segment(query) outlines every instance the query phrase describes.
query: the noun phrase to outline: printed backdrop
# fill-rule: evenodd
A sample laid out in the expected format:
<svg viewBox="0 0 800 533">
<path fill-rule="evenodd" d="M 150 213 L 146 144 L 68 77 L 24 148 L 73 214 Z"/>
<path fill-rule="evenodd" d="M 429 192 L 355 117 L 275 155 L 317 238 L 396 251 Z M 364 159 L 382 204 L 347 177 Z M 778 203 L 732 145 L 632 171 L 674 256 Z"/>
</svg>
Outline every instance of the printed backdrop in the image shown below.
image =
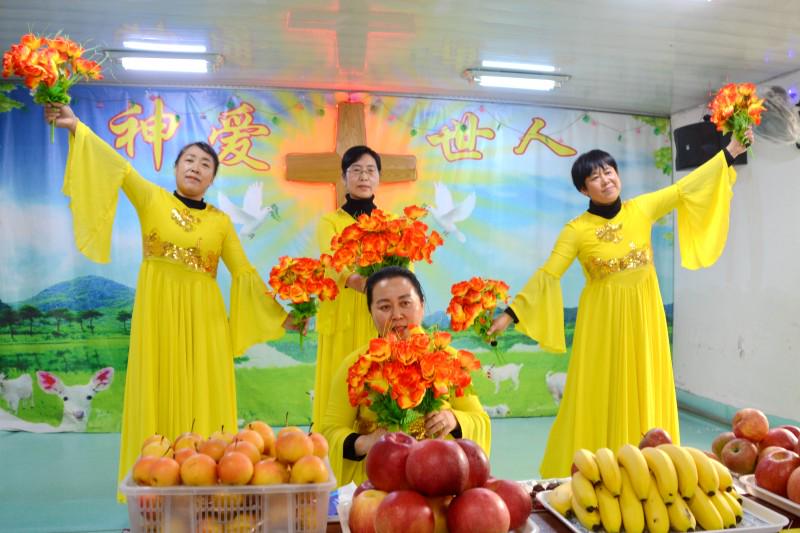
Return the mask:
<svg viewBox="0 0 800 533">
<path fill-rule="evenodd" d="M 430 214 L 423 220 L 445 234 L 445 244 L 435 252 L 433 264 L 416 266 L 427 296 L 426 323 L 446 328 L 450 285 L 476 275 L 506 280 L 514 294 L 546 258 L 563 224 L 587 208 L 587 199 L 575 190 L 568 173 L 577 154 L 599 146 L 617 158 L 626 198 L 670 184 L 672 175 L 669 124 L 665 119 L 493 103 L 383 96 L 357 93 L 80 86 L 74 89 L 73 108 L 82 120 L 130 160 L 145 177 L 170 190 L 174 190 L 173 162 L 181 145 L 205 139 L 220 152 L 221 170 L 206 199 L 219 207 L 230 204 L 241 207 L 247 190 L 258 185 L 263 204 L 273 207 L 259 226 L 243 228 L 241 238 L 249 257 L 265 278 L 281 255 L 317 256 L 316 228 L 321 215 L 335 208 L 334 184 L 286 181 L 287 153 L 333 153 L 337 134 L 338 103 L 362 103 L 367 143 L 380 153 L 416 156 L 417 181 L 381 185 L 376 204 L 395 213 L 411 203 L 433 207 L 450 197 L 454 205 L 475 202 L 467 219 L 456 222 Z M 128 333 L 136 278 L 142 254 L 139 224 L 131 205 L 122 194 L 113 236 L 112 263 L 94 265 L 75 250 L 67 201 L 60 191 L 68 144 L 65 131 L 57 130 L 53 144 L 41 110 L 19 89 L 11 96 L 28 101 L 27 107 L 0 116 L 0 428 L 36 431 L 119 431 L 127 357 Z M 532 340 L 512 331 L 502 338 L 498 355 L 466 333 L 456 335 L 454 345 L 475 351 L 486 368 L 509 365 L 489 378 L 485 373 L 475 376 L 476 391 L 491 416 L 538 416 L 555 414 L 569 355 L 543 353 Z M 241 420 L 260 418 L 278 426 L 288 413 L 290 423 L 309 423 L 317 339 L 313 330 L 301 347 L 295 334 L 252 348 L 235 363 Z M 652 245 L 671 328 L 673 257 L 673 225 L 671 215 L 655 225 Z M 583 276 L 576 262 L 562 280 L 569 347 Z M 227 300 L 231 280 L 223 267 L 217 278 Z M 86 395 L 98 382 L 111 386 Z"/>
</svg>

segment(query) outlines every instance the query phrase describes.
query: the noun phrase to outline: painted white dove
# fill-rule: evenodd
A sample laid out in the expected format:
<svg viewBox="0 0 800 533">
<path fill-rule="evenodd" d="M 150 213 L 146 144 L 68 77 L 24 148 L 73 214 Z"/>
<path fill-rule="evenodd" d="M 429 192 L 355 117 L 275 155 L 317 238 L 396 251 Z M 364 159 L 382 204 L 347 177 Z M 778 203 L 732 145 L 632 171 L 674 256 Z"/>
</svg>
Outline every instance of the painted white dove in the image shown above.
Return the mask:
<svg viewBox="0 0 800 533">
<path fill-rule="evenodd" d="M 242 225 L 239 234 L 252 239 L 257 231 L 269 216 L 276 220 L 279 220 L 278 206 L 274 203 L 268 206 L 263 206 L 262 187 L 262 182 L 257 182 L 250 185 L 245 192 L 242 209 L 232 203 L 230 199 L 222 192 L 218 193 L 219 206 L 221 210 L 228 214 L 233 222 Z"/>
<path fill-rule="evenodd" d="M 438 182 L 434 185 L 435 189 L 435 206 L 427 206 L 428 210 L 433 217 L 443 230 L 445 235 L 452 233 L 458 241 L 462 243 L 466 241 L 466 236 L 456 227 L 456 223 L 466 220 L 471 214 L 474 209 L 476 202 L 476 195 L 472 191 L 466 198 L 466 199 L 457 205 L 454 204 L 450 191 L 444 184 Z"/>
</svg>

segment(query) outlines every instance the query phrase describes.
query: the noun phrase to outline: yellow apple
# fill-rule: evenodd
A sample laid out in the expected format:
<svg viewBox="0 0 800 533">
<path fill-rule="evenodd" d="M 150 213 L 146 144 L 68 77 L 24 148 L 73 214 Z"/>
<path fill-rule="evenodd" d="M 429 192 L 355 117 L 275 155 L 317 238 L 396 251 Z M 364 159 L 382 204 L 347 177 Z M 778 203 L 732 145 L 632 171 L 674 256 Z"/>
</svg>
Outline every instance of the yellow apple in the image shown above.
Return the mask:
<svg viewBox="0 0 800 533">
<path fill-rule="evenodd" d="M 219 462 L 218 467 L 218 474 L 221 483 L 228 485 L 243 485 L 248 483 L 252 477 L 253 473 L 253 463 L 245 454 L 236 451 L 232 451 L 226 453 Z"/>
<path fill-rule="evenodd" d="M 229 443 L 223 439 L 217 438 L 211 438 L 199 444 L 198 453 L 209 456 L 216 462 L 224 455 L 225 449 Z"/>
<path fill-rule="evenodd" d="M 134 465 L 132 471 L 132 480 L 138 485 L 151 485 L 150 470 L 151 466 L 160 458 L 152 456 L 141 456 Z"/>
<path fill-rule="evenodd" d="M 276 448 L 276 457 L 282 462 L 286 464 L 292 464 L 304 456 L 313 454 L 314 448 L 313 442 L 306 434 L 301 431 L 289 431 L 278 435 L 275 446 Z"/>
<path fill-rule="evenodd" d="M 141 451 L 141 456 L 168 457 L 173 457 L 173 451 L 169 439 L 163 438 L 160 440 L 153 440 L 144 445 Z"/>
<path fill-rule="evenodd" d="M 184 485 L 195 486 L 207 486 L 216 484 L 217 478 L 217 464 L 212 458 L 204 454 L 195 454 L 186 459 L 180 467 L 181 479 Z"/>
<path fill-rule="evenodd" d="M 261 460 L 261 455 L 254 444 L 248 441 L 236 439 L 229 445 L 225 448 L 225 453 L 232 452 L 238 452 L 247 456 L 251 461 L 254 464 Z"/>
<path fill-rule="evenodd" d="M 328 471 L 322 459 L 315 455 L 306 455 L 297 460 L 292 467 L 290 475 L 290 483 L 295 484 L 312 484 L 325 482 L 328 478 Z"/>
<path fill-rule="evenodd" d="M 269 425 L 262 421 L 257 420 L 247 424 L 246 428 L 256 431 L 260 434 L 264 442 L 264 448 L 261 453 L 274 457 L 275 453 L 274 451 L 275 435 L 273 430 Z"/>
<path fill-rule="evenodd" d="M 242 429 L 236 434 L 236 439 L 249 442 L 255 446 L 259 454 L 259 455 L 263 453 L 265 448 L 265 444 L 261 434 L 254 430 L 250 429 Z"/>
<path fill-rule="evenodd" d="M 329 446 L 327 441 L 324 436 L 320 433 L 311 433 L 309 437 L 313 444 L 313 454 L 318 457 L 324 459 L 328 456 Z"/>
<path fill-rule="evenodd" d="M 216 431 L 209 436 L 209 440 L 217 438 L 223 440 L 228 443 L 232 442 L 234 438 L 234 434 L 224 431 L 224 426 L 218 431 Z"/>
<path fill-rule="evenodd" d="M 249 484 L 256 485 L 284 484 L 289 482 L 290 476 L 288 468 L 282 463 L 273 458 L 269 458 L 258 462 L 254 465 L 254 474 Z"/>
<path fill-rule="evenodd" d="M 172 486 L 180 484 L 180 466 L 177 461 L 169 457 L 161 457 L 154 462 L 150 469 L 151 486 Z"/>
</svg>

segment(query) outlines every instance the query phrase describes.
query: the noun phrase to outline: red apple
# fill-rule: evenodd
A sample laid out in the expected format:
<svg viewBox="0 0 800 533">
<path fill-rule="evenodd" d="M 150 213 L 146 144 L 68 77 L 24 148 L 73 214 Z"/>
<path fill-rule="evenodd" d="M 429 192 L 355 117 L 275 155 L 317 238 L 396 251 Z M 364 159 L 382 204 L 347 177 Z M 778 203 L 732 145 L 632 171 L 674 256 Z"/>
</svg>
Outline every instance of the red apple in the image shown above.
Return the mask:
<svg viewBox="0 0 800 533">
<path fill-rule="evenodd" d="M 749 474 L 754 471 L 758 455 L 758 450 L 757 446 L 748 440 L 743 438 L 735 438 L 728 442 L 722 449 L 722 463 L 732 471 L 741 474 Z"/>
<path fill-rule="evenodd" d="M 777 427 L 781 428 L 786 429 L 793 433 L 795 436 L 800 442 L 800 427 L 799 427 L 795 425 L 782 425 Z"/>
<path fill-rule="evenodd" d="M 794 451 L 797 445 L 798 441 L 797 437 L 789 430 L 785 428 L 773 428 L 768 431 L 766 435 L 759 443 L 759 448 L 765 448 L 771 446 L 778 446 L 791 451 Z"/>
<path fill-rule="evenodd" d="M 485 487 L 495 492 L 502 498 L 508 509 L 510 518 L 509 529 L 516 529 L 525 524 L 532 511 L 532 502 L 530 494 L 518 483 L 514 481 L 500 479 L 486 485 Z"/>
<path fill-rule="evenodd" d="M 466 454 L 460 446 L 453 441 L 440 439 L 430 439 L 419 442 L 408 455 L 405 472 L 407 480 L 411 487 L 426 496 L 441 496 L 459 494 L 463 491 L 468 481 L 469 473 L 469 462 Z"/>
<path fill-rule="evenodd" d="M 772 453 L 776 451 L 785 449 L 779 446 L 767 446 L 769 447 L 762 448 L 759 450 L 758 457 L 758 461 L 762 460 L 763 458 Z"/>
<path fill-rule="evenodd" d="M 722 458 L 722 450 L 727 443 L 732 440 L 737 436 L 731 431 L 719 433 L 712 442 L 711 446 L 711 450 L 718 458 Z"/>
<path fill-rule="evenodd" d="M 450 533 L 470 533 L 477 530 L 483 533 L 505 533 L 509 532 L 510 518 L 509 510 L 503 500 L 497 493 L 485 488 L 474 488 L 463 492 L 450 503 L 447 514 L 447 525 Z"/>
<path fill-rule="evenodd" d="M 639 444 L 640 449 L 647 447 L 656 447 L 661 444 L 671 444 L 672 440 L 667 431 L 661 428 L 650 428 L 643 436 Z"/>
<path fill-rule="evenodd" d="M 366 490 L 375 489 L 375 488 L 371 481 L 370 480 L 366 480 L 360 484 L 355 490 L 353 494 L 354 499 L 357 495 Z"/>
<path fill-rule="evenodd" d="M 433 533 L 435 525 L 433 511 L 423 496 L 413 490 L 398 490 L 389 494 L 380 502 L 375 518 L 375 530 L 381 533 Z"/>
<path fill-rule="evenodd" d="M 394 432 L 383 435 L 372 447 L 367 454 L 365 466 L 367 477 L 377 489 L 388 492 L 410 488 L 405 476 L 406 462 L 410 452 L 416 446 L 417 442 L 413 437 L 401 432 Z"/>
<path fill-rule="evenodd" d="M 755 470 L 755 476 L 756 484 L 762 488 L 784 497 L 787 495 L 787 490 L 788 480 L 793 471 L 800 465 L 800 456 L 792 451 L 784 450 L 779 450 L 764 457 L 758 464 Z"/>
<path fill-rule="evenodd" d="M 767 418 L 762 411 L 752 408 L 745 408 L 736 412 L 733 418 L 732 423 L 733 431 L 738 438 L 745 438 L 755 443 L 759 442 L 765 437 L 769 429 L 769 423 Z"/>
<path fill-rule="evenodd" d="M 484 451 L 478 444 L 471 440 L 467 439 L 456 439 L 455 442 L 460 446 L 467 456 L 469 465 L 468 470 L 468 480 L 465 489 L 479 487 L 485 485 L 490 475 L 490 462 Z"/>
<path fill-rule="evenodd" d="M 796 503 L 800 504 L 800 466 L 791 473 L 787 482 L 787 497 L 792 501 Z"/>
<path fill-rule="evenodd" d="M 369 489 L 360 493 L 353 498 L 348 521 L 349 528 L 352 533 L 375 533 L 375 527 L 374 523 L 378 508 L 383 499 L 387 496 L 387 493 L 379 490 Z"/>
</svg>

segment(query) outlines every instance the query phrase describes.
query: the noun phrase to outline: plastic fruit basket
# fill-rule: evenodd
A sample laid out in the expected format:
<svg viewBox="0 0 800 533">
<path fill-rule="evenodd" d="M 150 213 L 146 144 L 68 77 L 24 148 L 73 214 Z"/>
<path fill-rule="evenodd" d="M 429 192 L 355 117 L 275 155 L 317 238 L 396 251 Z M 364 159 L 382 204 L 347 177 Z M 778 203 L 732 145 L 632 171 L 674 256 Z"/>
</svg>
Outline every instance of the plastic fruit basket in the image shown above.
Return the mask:
<svg viewBox="0 0 800 533">
<path fill-rule="evenodd" d="M 246 532 L 267 533 L 321 533 L 326 532 L 329 494 L 336 486 L 336 481 L 328 465 L 329 481 L 318 484 L 304 484 L 248 485 L 237 486 L 219 485 L 198 487 L 190 486 L 157 487 L 139 486 L 134 484 L 129 473 L 120 486 L 120 491 L 127 496 L 131 533 L 148 533 L 219 532 L 233 533 Z"/>
</svg>

